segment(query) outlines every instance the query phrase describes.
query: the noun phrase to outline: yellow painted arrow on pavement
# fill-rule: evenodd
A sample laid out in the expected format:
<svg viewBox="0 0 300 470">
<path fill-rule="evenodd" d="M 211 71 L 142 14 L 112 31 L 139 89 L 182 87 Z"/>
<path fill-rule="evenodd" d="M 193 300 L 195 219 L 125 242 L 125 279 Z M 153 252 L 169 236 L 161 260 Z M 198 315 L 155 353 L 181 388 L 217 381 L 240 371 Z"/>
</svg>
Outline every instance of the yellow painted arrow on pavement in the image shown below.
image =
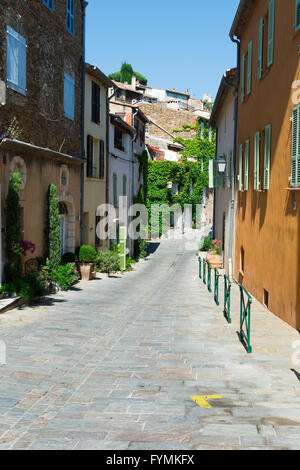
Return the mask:
<svg viewBox="0 0 300 470">
<path fill-rule="evenodd" d="M 212 407 L 208 402 L 207 400 L 212 399 L 221 399 L 222 397 L 223 396 L 215 395 L 208 395 L 204 396 L 192 396 L 190 397 L 196 404 L 202 408 L 212 408 Z"/>
</svg>

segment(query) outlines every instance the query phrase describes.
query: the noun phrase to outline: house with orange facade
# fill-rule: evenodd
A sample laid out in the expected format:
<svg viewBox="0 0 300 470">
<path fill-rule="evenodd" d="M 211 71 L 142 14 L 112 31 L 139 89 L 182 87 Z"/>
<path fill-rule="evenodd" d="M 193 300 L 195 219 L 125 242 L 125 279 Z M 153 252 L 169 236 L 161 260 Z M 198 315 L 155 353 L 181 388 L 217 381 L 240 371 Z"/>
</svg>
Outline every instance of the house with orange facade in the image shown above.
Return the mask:
<svg viewBox="0 0 300 470">
<path fill-rule="evenodd" d="M 230 37 L 238 46 L 239 96 L 236 163 L 235 242 L 234 278 L 272 312 L 300 331 L 300 61 L 300 0 L 241 0 L 230 31 Z"/>
</svg>

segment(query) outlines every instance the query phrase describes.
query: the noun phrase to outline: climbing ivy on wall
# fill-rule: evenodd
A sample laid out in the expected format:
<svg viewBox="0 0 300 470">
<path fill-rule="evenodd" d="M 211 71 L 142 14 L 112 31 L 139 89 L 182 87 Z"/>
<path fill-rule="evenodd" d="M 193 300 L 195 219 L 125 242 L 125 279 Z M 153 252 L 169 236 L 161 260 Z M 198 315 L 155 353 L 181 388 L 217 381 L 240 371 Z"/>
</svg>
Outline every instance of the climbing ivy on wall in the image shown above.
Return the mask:
<svg viewBox="0 0 300 470">
<path fill-rule="evenodd" d="M 60 230 L 59 207 L 59 200 L 57 194 L 57 190 L 55 185 L 51 184 L 48 189 L 48 252 L 50 267 L 53 271 L 55 269 L 59 266 L 61 259 L 61 249 Z"/>
</svg>

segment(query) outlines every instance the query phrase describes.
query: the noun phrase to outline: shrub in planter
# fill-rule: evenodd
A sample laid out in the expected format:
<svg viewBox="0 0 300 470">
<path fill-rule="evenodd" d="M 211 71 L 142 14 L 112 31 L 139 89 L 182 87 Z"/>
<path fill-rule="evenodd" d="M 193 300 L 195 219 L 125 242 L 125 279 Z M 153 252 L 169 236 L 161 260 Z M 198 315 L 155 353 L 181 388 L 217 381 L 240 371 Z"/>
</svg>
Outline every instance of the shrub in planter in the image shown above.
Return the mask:
<svg viewBox="0 0 300 470">
<path fill-rule="evenodd" d="M 203 244 L 201 248 L 201 251 L 203 251 L 207 252 L 211 249 L 213 245 L 212 243 L 212 239 L 210 237 L 206 237 L 203 242 Z"/>
<path fill-rule="evenodd" d="M 97 252 L 93 247 L 86 245 L 84 245 L 80 247 L 79 252 L 79 257 L 78 255 L 80 269 L 81 279 L 84 280 L 90 280 L 92 276 L 93 267 L 94 265 L 97 261 Z"/>
<path fill-rule="evenodd" d="M 98 271 L 108 273 L 108 275 L 112 273 L 116 272 L 120 270 L 120 258 L 118 253 L 117 252 L 109 251 L 104 252 L 99 250 L 96 265 Z"/>
</svg>

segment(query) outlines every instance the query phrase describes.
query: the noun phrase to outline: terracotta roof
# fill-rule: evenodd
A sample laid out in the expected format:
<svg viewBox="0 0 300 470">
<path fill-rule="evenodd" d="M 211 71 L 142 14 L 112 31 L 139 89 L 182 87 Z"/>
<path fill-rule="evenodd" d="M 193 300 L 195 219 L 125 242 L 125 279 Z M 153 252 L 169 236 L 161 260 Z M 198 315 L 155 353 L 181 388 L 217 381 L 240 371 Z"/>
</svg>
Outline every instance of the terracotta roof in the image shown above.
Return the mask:
<svg viewBox="0 0 300 470">
<path fill-rule="evenodd" d="M 86 73 L 87 73 L 92 76 L 96 79 L 98 80 L 108 88 L 110 88 L 114 86 L 113 82 L 98 68 L 97 67 L 90 64 L 86 63 Z"/>
<path fill-rule="evenodd" d="M 216 123 L 217 123 L 218 118 L 223 106 L 225 100 L 230 90 L 234 90 L 233 86 L 236 84 L 237 76 L 237 67 L 229 70 L 223 75 L 214 104 L 211 115 L 210 120 L 210 125 L 213 127 L 217 127 Z"/>
<path fill-rule="evenodd" d="M 127 107 L 129 107 L 137 110 L 142 118 L 145 122 L 149 122 L 149 120 L 142 110 L 137 106 L 140 103 L 135 104 L 135 105 L 127 103 L 122 101 L 113 100 L 109 103 L 120 105 Z"/>
<path fill-rule="evenodd" d="M 240 0 L 240 1 L 234 20 L 229 34 L 231 38 L 232 37 L 235 36 L 239 38 L 240 38 L 242 32 L 245 26 L 246 25 L 250 15 L 256 4 L 256 0 Z"/>
<path fill-rule="evenodd" d="M 144 93 L 135 89 L 131 86 L 126 84 L 115 81 L 113 81 L 114 85 L 121 89 L 127 90 L 140 95 L 144 95 L 142 94 Z"/>
</svg>

